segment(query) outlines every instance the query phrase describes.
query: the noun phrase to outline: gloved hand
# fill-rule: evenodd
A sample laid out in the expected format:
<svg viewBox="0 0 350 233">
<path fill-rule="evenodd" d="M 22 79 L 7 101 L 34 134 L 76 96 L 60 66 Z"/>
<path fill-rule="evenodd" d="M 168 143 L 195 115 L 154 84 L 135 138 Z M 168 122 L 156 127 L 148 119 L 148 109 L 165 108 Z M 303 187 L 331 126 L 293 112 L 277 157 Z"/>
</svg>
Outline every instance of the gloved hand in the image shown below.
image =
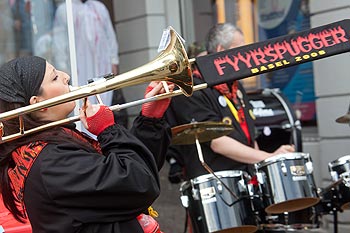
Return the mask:
<svg viewBox="0 0 350 233">
<path fill-rule="evenodd" d="M 97 136 L 108 127 L 114 124 L 114 117 L 113 113 L 107 106 L 103 105 L 91 105 L 89 101 L 87 101 L 86 106 L 84 106 L 85 110 L 81 109 L 80 112 L 80 118 L 86 129 L 91 133 Z"/>
<path fill-rule="evenodd" d="M 142 106 L 142 115 L 146 117 L 153 118 L 162 118 L 169 105 L 171 100 L 171 98 L 167 98 L 165 99 L 159 100 L 152 102 L 144 103 Z M 151 82 L 149 86 L 146 89 L 145 94 L 145 98 L 146 98 L 160 94 L 165 92 L 163 85 L 161 82 Z M 172 90 L 174 88 L 174 84 L 170 84 L 168 88 Z"/>
</svg>

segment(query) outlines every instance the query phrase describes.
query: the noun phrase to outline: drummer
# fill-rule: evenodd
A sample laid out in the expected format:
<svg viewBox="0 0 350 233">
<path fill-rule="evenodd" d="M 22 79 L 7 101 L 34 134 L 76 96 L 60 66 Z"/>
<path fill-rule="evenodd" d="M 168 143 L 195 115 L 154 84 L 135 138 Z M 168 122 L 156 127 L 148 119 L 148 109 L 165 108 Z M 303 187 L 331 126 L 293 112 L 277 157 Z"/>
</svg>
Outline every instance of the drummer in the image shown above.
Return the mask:
<svg viewBox="0 0 350 233">
<path fill-rule="evenodd" d="M 172 99 L 170 106 L 166 113 L 166 118 L 172 127 L 193 122 L 203 122 L 208 121 L 228 123 L 234 125 L 234 130 L 226 136 L 222 136 L 212 139 L 211 141 L 202 143 L 201 146 L 205 162 L 213 171 L 234 170 L 241 170 L 249 172 L 254 168 L 253 165 L 274 155 L 295 152 L 294 145 L 282 145 L 277 150 L 272 153 L 268 153 L 259 149 L 255 140 L 254 116 L 246 94 L 242 84 L 238 81 L 227 82 L 216 86 L 195 92 L 190 98 L 181 96 Z M 208 54 L 214 53 L 244 45 L 244 37 L 241 30 L 229 23 L 218 24 L 211 28 L 207 36 L 206 47 Z M 198 158 L 196 146 L 192 145 L 172 145 L 168 151 L 168 161 L 180 164 L 184 169 L 184 179 L 189 180 L 208 173 Z M 204 82 L 199 73 L 193 72 L 196 73 L 194 80 L 195 84 L 199 84 Z"/>
</svg>

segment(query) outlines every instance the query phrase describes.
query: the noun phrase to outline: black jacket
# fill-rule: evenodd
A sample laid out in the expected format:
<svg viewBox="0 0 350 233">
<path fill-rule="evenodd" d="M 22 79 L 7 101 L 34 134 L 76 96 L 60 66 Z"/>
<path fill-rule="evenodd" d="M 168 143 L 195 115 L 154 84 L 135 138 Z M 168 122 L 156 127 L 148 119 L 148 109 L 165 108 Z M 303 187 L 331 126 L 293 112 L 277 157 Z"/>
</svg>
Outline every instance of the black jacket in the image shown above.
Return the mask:
<svg viewBox="0 0 350 233">
<path fill-rule="evenodd" d="M 158 171 L 163 164 L 166 150 L 170 142 L 170 129 L 165 121 L 147 118 L 140 116 L 135 121 L 134 126 L 131 130 L 133 133 L 118 125 L 111 126 L 104 130 L 98 137 L 104 155 L 92 151 L 88 151 L 73 143 L 56 144 L 49 144 L 43 149 L 34 163 L 26 180 L 24 198 L 27 211 L 34 233 L 71 233 L 76 232 L 83 233 L 134 233 L 143 232 L 136 218 L 140 213 L 145 212 L 158 196 L 160 191 Z"/>
<path fill-rule="evenodd" d="M 166 114 L 166 118 L 171 126 L 172 127 L 184 124 L 188 124 L 192 121 L 200 122 L 207 121 L 222 122 L 225 117 L 231 119 L 234 130 L 228 136 L 233 138 L 246 145 L 253 146 L 252 144 L 248 142 L 244 133 L 228 106 L 224 106 L 219 102 L 222 101 L 222 95 L 215 89 L 211 88 L 207 88 L 202 90 L 194 92 L 191 97 L 179 96 L 172 99 L 171 104 Z M 173 145 L 169 148 L 167 156 L 175 158 L 181 165 L 185 167 L 185 179 L 192 179 L 204 174 L 208 174 L 208 171 L 204 169 L 198 157 L 198 153 L 195 145 L 185 145 L 175 146 Z M 205 161 L 214 171 L 231 170 L 238 170 L 251 171 L 251 165 L 244 164 L 230 159 L 212 151 L 210 147 L 210 142 L 201 143 L 201 147 Z M 251 138 L 254 139 L 255 129 L 253 120 L 250 113 L 251 106 L 241 84 L 239 84 L 239 88 L 243 94 L 245 105 L 244 110 Z M 198 84 L 204 82 L 200 79 L 194 78 L 195 84 Z"/>
</svg>

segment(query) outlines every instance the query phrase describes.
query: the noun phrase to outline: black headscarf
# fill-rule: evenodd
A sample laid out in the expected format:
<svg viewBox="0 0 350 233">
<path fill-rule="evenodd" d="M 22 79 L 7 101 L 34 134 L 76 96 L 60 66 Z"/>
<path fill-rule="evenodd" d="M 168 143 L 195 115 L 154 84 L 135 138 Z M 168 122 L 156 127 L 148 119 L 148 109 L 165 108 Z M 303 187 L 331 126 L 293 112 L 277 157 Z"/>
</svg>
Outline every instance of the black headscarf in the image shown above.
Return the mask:
<svg viewBox="0 0 350 233">
<path fill-rule="evenodd" d="M 46 68 L 46 60 L 42 58 L 34 56 L 27 56 L 23 57 L 17 58 L 6 63 L 0 68 L 0 99 L 9 102 L 14 102 L 29 105 L 30 98 L 35 95 L 37 95 L 44 77 L 45 72 Z"/>
</svg>

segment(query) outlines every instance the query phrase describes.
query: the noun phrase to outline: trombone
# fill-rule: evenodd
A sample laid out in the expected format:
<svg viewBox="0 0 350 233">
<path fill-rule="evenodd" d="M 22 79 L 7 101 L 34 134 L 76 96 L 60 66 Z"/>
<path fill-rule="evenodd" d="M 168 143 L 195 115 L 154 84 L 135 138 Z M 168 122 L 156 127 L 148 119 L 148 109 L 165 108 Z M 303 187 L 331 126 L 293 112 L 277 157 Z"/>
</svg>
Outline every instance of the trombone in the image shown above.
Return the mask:
<svg viewBox="0 0 350 233">
<path fill-rule="evenodd" d="M 111 107 L 111 110 L 116 110 L 143 103 L 171 97 L 182 94 L 186 96 L 191 96 L 194 91 L 191 64 L 195 60 L 189 60 L 185 49 L 182 40 L 174 29 L 170 27 L 170 37 L 168 46 L 152 61 L 140 67 L 125 73 L 109 78 L 102 82 L 91 83 L 77 88 L 68 93 L 31 105 L 26 106 L 9 111 L 0 114 L 0 144 L 9 141 L 52 127 L 70 122 L 79 120 L 78 116 L 72 117 L 44 125 L 25 131 L 23 119 L 23 115 L 45 108 L 80 99 L 112 90 L 142 83 L 154 81 L 167 81 L 176 84 L 180 89 L 170 93 L 166 93 L 146 99 L 122 106 Z M 17 117 L 19 118 L 20 126 L 19 132 L 11 135 L 3 136 L 4 132 L 2 121 L 11 119 Z M 203 84 L 201 88 L 207 87 Z"/>
<path fill-rule="evenodd" d="M 35 128 L 27 130 L 22 133 L 23 132 L 18 132 L 18 133 L 3 137 L 1 141 L 0 140 L 0 144 L 9 141 L 17 139 L 26 135 L 27 135 L 44 130 L 57 126 L 66 124 L 78 121 L 80 120 L 80 117 L 76 115 L 76 116 L 69 117 L 64 119 L 45 124 L 46 125 L 39 126 Z M 119 111 L 123 109 L 140 105 L 144 103 L 151 102 L 159 100 L 177 96 L 183 94 L 182 90 L 175 90 L 175 91 L 167 93 L 160 94 L 155 96 L 139 100 L 132 101 L 128 103 L 114 105 L 109 107 L 112 111 Z M 207 88 L 207 83 L 197 85 L 193 86 L 193 91 L 195 91 Z"/>
</svg>

